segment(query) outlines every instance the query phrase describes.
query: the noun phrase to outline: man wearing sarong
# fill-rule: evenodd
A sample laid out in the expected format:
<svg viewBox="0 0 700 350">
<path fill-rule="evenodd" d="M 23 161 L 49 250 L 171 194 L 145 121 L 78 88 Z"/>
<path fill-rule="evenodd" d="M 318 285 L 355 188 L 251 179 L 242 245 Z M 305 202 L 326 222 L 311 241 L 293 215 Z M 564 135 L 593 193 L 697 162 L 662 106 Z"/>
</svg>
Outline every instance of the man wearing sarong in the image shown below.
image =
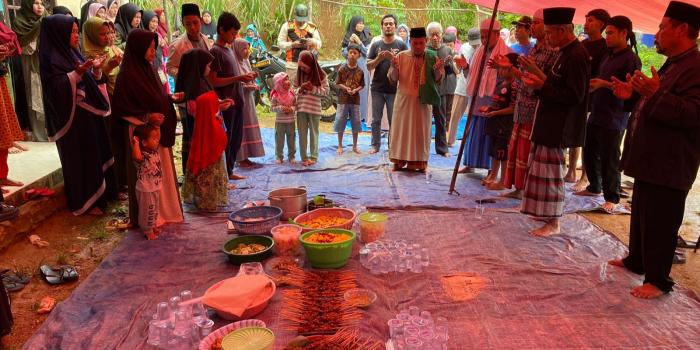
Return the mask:
<svg viewBox="0 0 700 350">
<path fill-rule="evenodd" d="M 655 36 L 657 52 L 668 57 L 658 72 L 651 66 L 651 78 L 637 70 L 623 82 L 614 78 L 613 91 L 617 97 L 633 101 L 638 100 L 629 120 L 621 167 L 625 174 L 635 178 L 628 255 L 624 259 L 610 261 L 611 265 L 622 266 L 633 272 L 645 275 L 644 284 L 631 290 L 631 295 L 641 298 L 656 298 L 671 291 L 674 284 L 670 274 L 679 229 L 683 220 L 686 198 L 696 178 L 700 162 L 700 68 L 700 54 L 696 43 L 700 26 L 700 8 L 686 3 L 671 1 Z"/>
<path fill-rule="evenodd" d="M 531 143 L 530 138 L 537 105 L 539 98 L 534 89 L 522 86 L 520 79 L 525 71 L 539 76 L 542 80 L 546 78 L 544 73 L 549 71 L 557 57 L 559 52 L 551 47 L 545 40 L 543 10 L 539 9 L 534 13 L 531 28 L 531 32 L 537 43 L 529 52 L 527 56 L 519 56 L 519 62 L 522 70 L 513 70 L 518 80 L 519 86 L 514 114 L 514 124 L 508 148 L 508 159 L 506 167 L 506 176 L 504 182 L 505 187 L 509 189 L 514 186 L 515 190 L 504 195 L 506 196 L 520 199 L 525 185 L 525 178 L 528 170 L 527 166 Z M 492 63 L 503 68 L 514 67 L 505 56 L 500 56 Z"/>
<path fill-rule="evenodd" d="M 545 38 L 551 46 L 559 48 L 560 54 L 544 80 L 532 73 L 525 73 L 522 78 L 524 85 L 536 89 L 540 97 L 531 137 L 532 144 L 529 159 L 521 212 L 533 216 L 537 219 L 545 222 L 544 226 L 529 232 L 537 237 L 559 233 L 559 218 L 563 215 L 564 199 L 564 148 L 581 147 L 584 141 L 590 74 L 590 62 L 588 54 L 574 34 L 572 21 L 575 12 L 574 8 L 557 7 L 544 9 Z"/>
<path fill-rule="evenodd" d="M 405 169 L 416 170 L 424 172 L 427 170 L 431 138 L 432 106 L 440 104 L 439 84 L 444 74 L 443 66 L 444 62 L 436 56 L 434 52 L 426 51 L 426 28 L 411 28 L 410 33 L 410 50 L 399 53 L 392 61 L 392 65 L 388 73 L 389 78 L 393 83 L 398 83 L 396 98 L 394 104 L 394 115 L 390 137 L 390 148 L 389 157 L 394 166 L 394 171 Z"/>
</svg>

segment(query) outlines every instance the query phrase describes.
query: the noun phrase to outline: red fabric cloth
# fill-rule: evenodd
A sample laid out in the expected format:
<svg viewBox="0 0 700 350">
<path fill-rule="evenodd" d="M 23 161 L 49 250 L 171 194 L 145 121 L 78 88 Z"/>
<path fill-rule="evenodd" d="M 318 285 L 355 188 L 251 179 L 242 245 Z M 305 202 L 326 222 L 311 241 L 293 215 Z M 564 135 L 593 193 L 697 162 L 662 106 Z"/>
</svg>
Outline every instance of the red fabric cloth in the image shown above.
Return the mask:
<svg viewBox="0 0 700 350">
<path fill-rule="evenodd" d="M 7 161 L 8 159 L 9 149 L 4 148 L 6 149 L 0 149 L 0 180 L 8 179 L 7 178 L 9 173 L 9 169 Z"/>
<path fill-rule="evenodd" d="M 514 186 L 518 190 L 523 190 L 525 186 L 525 179 L 527 172 L 527 164 L 530 151 L 531 143 L 529 138 L 532 130 L 533 124 L 527 124 L 515 123 L 513 128 L 511 137 L 508 148 L 508 158 L 506 166 L 506 174 L 504 183 L 507 188 Z"/>
<path fill-rule="evenodd" d="M 0 44 L 8 45 L 10 42 L 14 44 L 15 50 L 12 56 L 20 55 L 22 51 L 21 46 L 18 40 L 16 33 L 9 29 L 4 24 L 0 23 Z"/>
<path fill-rule="evenodd" d="M 196 101 L 197 105 L 196 110 L 194 130 L 187 164 L 187 168 L 195 175 L 221 158 L 227 143 L 227 137 L 221 121 L 216 118 L 219 111 L 219 103 L 217 95 L 213 90 L 199 96 Z"/>
<path fill-rule="evenodd" d="M 670 0 L 627 0 L 623 1 L 615 0 L 544 0 L 540 1 L 518 0 L 502 0 L 499 5 L 499 11 L 526 15 L 531 16 L 537 9 L 542 8 L 563 6 L 576 8 L 574 23 L 582 25 L 585 21 L 585 16 L 590 10 L 598 8 L 606 9 L 612 15 L 624 15 L 630 18 L 633 23 L 634 30 L 641 31 L 645 33 L 654 34 L 658 31 L 658 27 Z M 492 9 L 495 3 L 495 0 L 462 0 L 465 2 L 482 6 Z M 700 7 L 700 0 L 682 0 L 686 2 Z"/>
</svg>

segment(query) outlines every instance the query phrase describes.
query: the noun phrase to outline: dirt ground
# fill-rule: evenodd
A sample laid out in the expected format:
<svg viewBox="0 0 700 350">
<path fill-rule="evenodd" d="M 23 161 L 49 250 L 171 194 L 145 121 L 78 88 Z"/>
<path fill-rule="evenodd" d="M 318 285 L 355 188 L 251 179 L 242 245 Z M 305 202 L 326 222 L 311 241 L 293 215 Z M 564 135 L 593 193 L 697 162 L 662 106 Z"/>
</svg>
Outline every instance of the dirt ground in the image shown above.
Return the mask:
<svg viewBox="0 0 700 350">
<path fill-rule="evenodd" d="M 15 321 L 15 325 L 12 333 L 0 341 L 0 349 L 18 350 L 22 345 L 45 320 L 47 315 L 37 315 L 38 302 L 45 296 L 50 296 L 60 302 L 68 298 L 74 289 L 89 276 L 100 263 L 117 245 L 123 236 L 123 232 L 105 230 L 105 224 L 111 216 L 100 217 L 88 216 L 76 217 L 63 209 L 41 224 L 39 228 L 31 233 L 38 235 L 51 244 L 47 248 L 37 248 L 24 239 L 13 244 L 0 253 L 0 269 L 10 268 L 31 274 L 31 282 L 20 292 L 11 294 Z M 73 264 L 81 275 L 79 281 L 67 285 L 51 286 L 44 282 L 38 274 L 38 267 L 43 263 L 56 264 Z M 680 234 L 687 240 L 697 241 L 700 230 L 700 181 L 696 181 L 687 201 L 685 218 Z M 695 253 L 687 249 L 687 264 L 673 266 L 672 276 L 676 282 L 700 294 L 700 252 Z M 598 226 L 619 238 L 624 244 L 628 244 L 629 221 L 630 217 L 626 215 L 610 215 L 599 213 L 585 213 L 583 215 Z M 267 113 L 261 113 L 260 124 L 264 127 L 274 126 L 274 115 Z M 123 206 L 116 205 L 110 212 L 117 213 L 124 211 Z M 328 131 L 331 127 L 332 123 L 322 123 L 321 131 Z"/>
</svg>

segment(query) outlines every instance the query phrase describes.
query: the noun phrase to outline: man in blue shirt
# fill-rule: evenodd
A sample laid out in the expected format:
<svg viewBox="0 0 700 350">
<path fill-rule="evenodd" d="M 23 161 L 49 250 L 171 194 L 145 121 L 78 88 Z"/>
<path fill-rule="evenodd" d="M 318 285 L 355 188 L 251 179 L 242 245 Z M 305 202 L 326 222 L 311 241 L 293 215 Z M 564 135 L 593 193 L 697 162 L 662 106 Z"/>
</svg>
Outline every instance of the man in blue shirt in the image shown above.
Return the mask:
<svg viewBox="0 0 700 350">
<path fill-rule="evenodd" d="M 587 123 L 586 142 L 583 150 L 584 164 L 588 178 L 589 184 L 586 189 L 575 193 L 579 195 L 590 196 L 598 196 L 602 192 L 605 199 L 603 209 L 609 213 L 613 212 L 620 199 L 620 176 L 619 165 L 621 153 L 620 146 L 627 123 L 629 113 L 624 110 L 625 104 L 623 100 L 616 97 L 611 90 L 612 86 L 611 77 L 624 80 L 628 74 L 632 74 L 641 67 L 641 61 L 629 45 L 636 47 L 635 35 L 632 30 L 632 22 L 626 16 L 615 16 L 610 19 L 605 30 L 608 51 L 602 58 L 598 73 L 591 81 L 591 112 Z"/>
<path fill-rule="evenodd" d="M 519 55 L 528 56 L 529 52 L 532 47 L 531 38 L 531 33 L 532 19 L 527 16 L 523 16 L 517 21 L 511 23 L 516 26 L 515 37 L 517 42 L 511 46 L 510 45 L 511 50 Z"/>
</svg>

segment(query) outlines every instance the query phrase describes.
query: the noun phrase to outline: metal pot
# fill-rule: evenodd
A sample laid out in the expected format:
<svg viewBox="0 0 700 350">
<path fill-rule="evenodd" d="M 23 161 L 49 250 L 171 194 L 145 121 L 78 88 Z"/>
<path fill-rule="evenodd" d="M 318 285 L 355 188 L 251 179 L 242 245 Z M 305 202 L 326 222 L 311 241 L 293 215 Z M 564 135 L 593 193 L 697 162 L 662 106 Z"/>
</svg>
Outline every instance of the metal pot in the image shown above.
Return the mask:
<svg viewBox="0 0 700 350">
<path fill-rule="evenodd" d="M 297 188 L 283 188 L 274 190 L 269 193 L 268 198 L 270 201 L 270 205 L 281 208 L 283 212 L 282 215 L 281 220 L 285 221 L 296 216 L 306 211 L 307 203 L 307 190 L 305 186 L 301 186 Z"/>
</svg>

